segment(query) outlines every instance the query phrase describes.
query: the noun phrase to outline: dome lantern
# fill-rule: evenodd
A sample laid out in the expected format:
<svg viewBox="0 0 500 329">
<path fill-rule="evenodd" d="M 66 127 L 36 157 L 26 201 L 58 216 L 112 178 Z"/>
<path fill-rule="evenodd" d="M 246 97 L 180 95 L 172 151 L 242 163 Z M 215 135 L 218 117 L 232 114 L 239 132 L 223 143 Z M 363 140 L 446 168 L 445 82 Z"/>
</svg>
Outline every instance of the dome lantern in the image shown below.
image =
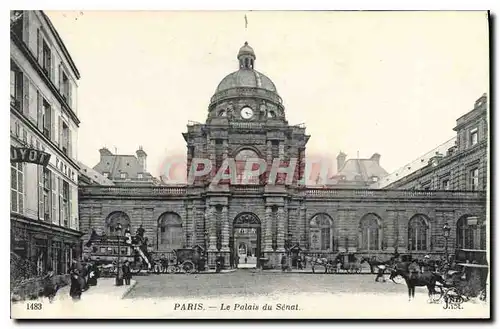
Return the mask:
<svg viewBox="0 0 500 329">
<path fill-rule="evenodd" d="M 248 44 L 248 42 L 245 42 L 245 43 L 240 49 L 237 57 L 239 61 L 239 68 L 242 69 L 254 69 L 254 62 L 256 59 L 255 53 L 253 49 Z"/>
</svg>

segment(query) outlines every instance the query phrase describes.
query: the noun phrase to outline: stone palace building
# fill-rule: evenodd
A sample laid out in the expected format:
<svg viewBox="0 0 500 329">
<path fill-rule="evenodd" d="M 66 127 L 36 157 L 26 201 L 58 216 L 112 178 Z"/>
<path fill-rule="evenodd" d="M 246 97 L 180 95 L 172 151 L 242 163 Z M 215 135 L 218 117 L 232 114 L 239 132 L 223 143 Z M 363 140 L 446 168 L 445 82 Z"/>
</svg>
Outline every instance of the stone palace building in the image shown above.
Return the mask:
<svg viewBox="0 0 500 329">
<path fill-rule="evenodd" d="M 79 216 L 80 230 L 88 235 L 92 229 L 112 235 L 117 224 L 130 225 L 133 231 L 142 224 L 153 251 L 166 253 L 178 248 L 200 246 L 207 249 L 211 266 L 218 255 L 224 256 L 226 267 L 235 265 L 236 260 L 248 262 L 259 266 L 261 256 L 277 266 L 281 254 L 291 246 L 296 246 L 304 252 L 331 256 L 345 252 L 388 259 L 396 250 L 401 254 L 408 253 L 421 257 L 426 254 L 438 257 L 444 254 L 447 243 L 451 253 L 456 245 L 457 224 L 462 218 L 477 217 L 483 223 L 486 218 L 486 190 L 418 190 L 354 188 L 335 186 L 309 187 L 299 182 L 305 175 L 305 150 L 309 138 L 303 125 L 290 125 L 286 118 L 286 110 L 272 80 L 255 69 L 256 57 L 254 50 L 246 43 L 238 52 L 238 70 L 228 75 L 219 83 L 209 105 L 209 112 L 205 122 L 190 124 L 183 135 L 187 145 L 188 169 L 195 158 L 209 159 L 214 165 L 208 174 L 182 186 L 128 185 L 124 183 L 112 186 L 92 185 L 80 186 L 79 202 L 80 212 Z M 227 181 L 214 186 L 209 183 L 227 158 L 235 159 L 237 167 L 247 158 L 262 158 L 269 166 L 276 157 L 286 163 L 293 158 L 298 160 L 291 183 L 279 176 L 276 184 L 267 184 L 267 174 L 244 183 Z M 447 223 L 451 228 L 450 239 L 445 241 L 442 227 Z M 476 233 L 485 238 L 482 225 Z"/>
</svg>

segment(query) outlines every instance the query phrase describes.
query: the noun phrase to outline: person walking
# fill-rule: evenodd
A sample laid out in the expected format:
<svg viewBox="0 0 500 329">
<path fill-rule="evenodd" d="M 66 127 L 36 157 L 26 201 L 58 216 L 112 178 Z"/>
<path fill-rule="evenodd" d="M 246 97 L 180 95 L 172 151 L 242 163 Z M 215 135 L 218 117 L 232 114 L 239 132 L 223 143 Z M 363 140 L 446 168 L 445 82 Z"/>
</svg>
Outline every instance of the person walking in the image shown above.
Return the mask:
<svg viewBox="0 0 500 329">
<path fill-rule="evenodd" d="M 132 275 L 129 262 L 128 260 L 123 264 L 122 268 L 123 278 L 125 282 L 125 285 L 130 285 L 130 283 Z"/>
<path fill-rule="evenodd" d="M 282 272 L 284 272 L 287 266 L 287 260 L 285 255 L 283 254 L 282 253 L 281 262 Z"/>
<path fill-rule="evenodd" d="M 384 283 L 385 282 L 386 282 L 385 276 L 384 276 L 386 268 L 386 265 L 385 264 L 381 264 L 377 265 L 377 267 L 378 270 L 377 275 L 375 281 L 378 282 L 379 282 L 379 278 L 382 278 Z"/>
<path fill-rule="evenodd" d="M 70 274 L 71 282 L 69 294 L 74 301 L 77 301 L 81 299 L 81 296 L 83 288 L 83 278 L 81 277 L 78 269 L 73 269 Z"/>
</svg>

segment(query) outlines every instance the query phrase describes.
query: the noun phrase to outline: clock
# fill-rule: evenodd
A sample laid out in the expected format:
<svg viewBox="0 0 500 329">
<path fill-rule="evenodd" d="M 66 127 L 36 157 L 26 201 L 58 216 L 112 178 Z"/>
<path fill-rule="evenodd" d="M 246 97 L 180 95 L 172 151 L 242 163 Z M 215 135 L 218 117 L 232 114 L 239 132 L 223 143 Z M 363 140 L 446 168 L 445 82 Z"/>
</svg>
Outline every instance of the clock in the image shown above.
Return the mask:
<svg viewBox="0 0 500 329">
<path fill-rule="evenodd" d="M 254 112 L 250 107 L 245 107 L 243 108 L 242 108 L 240 113 L 241 113 L 242 118 L 247 119 L 253 118 Z"/>
</svg>

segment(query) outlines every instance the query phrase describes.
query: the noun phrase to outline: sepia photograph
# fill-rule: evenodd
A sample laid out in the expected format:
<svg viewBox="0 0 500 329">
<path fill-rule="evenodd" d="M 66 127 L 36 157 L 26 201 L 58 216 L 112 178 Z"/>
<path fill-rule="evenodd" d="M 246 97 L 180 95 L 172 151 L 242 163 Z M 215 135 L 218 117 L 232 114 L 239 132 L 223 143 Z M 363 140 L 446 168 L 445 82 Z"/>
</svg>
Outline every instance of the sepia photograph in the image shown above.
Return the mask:
<svg viewBox="0 0 500 329">
<path fill-rule="evenodd" d="M 12 319 L 415 319 L 491 319 L 490 146 L 490 15 L 489 11 L 248 11 L 84 10 L 10 10 L 10 315 Z"/>
</svg>

